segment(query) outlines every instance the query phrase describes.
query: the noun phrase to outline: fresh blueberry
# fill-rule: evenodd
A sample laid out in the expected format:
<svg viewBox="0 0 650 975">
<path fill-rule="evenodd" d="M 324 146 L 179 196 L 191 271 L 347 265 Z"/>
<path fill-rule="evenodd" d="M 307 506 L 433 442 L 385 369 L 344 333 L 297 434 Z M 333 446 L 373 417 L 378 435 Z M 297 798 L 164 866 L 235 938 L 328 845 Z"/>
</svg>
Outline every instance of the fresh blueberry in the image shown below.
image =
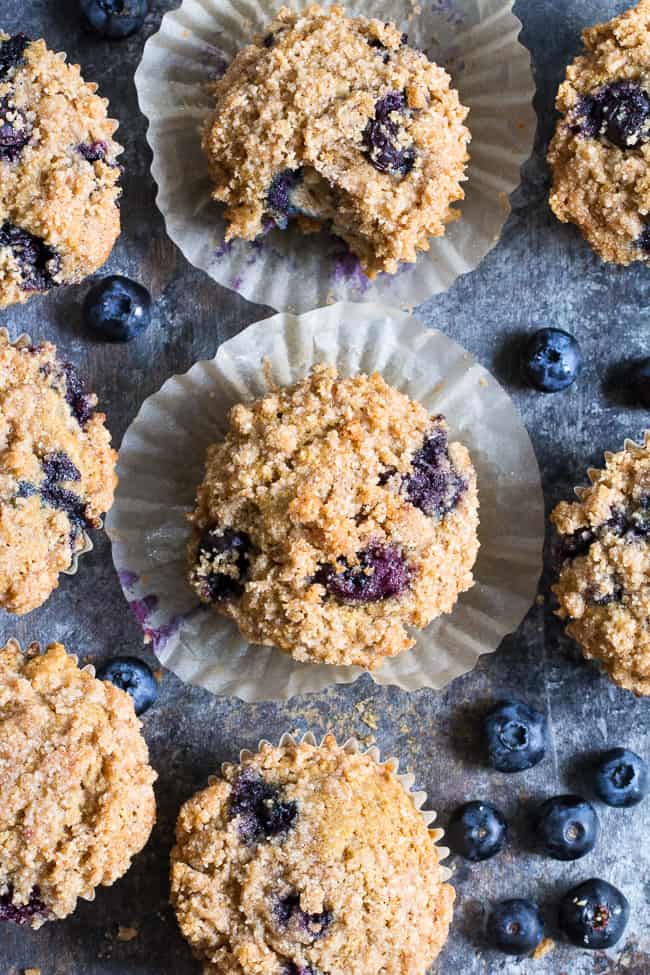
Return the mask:
<svg viewBox="0 0 650 975">
<path fill-rule="evenodd" d="M 98 668 L 96 674 L 98 679 L 110 682 L 127 693 L 132 698 L 136 714 L 141 715 L 155 703 L 158 693 L 158 685 L 155 677 L 149 666 L 144 661 L 132 656 L 114 657 Z"/>
<path fill-rule="evenodd" d="M 448 452 L 448 439 L 444 427 L 436 427 L 426 437 L 421 448 L 415 454 L 412 461 L 412 471 L 404 478 L 404 491 L 409 502 L 431 517 L 442 518 L 456 507 L 467 488 L 467 482 L 460 476 L 451 463 Z"/>
<path fill-rule="evenodd" d="M 634 401 L 640 405 L 650 409 L 650 358 L 645 358 L 635 362 L 630 370 L 629 379 L 629 385 Z"/>
<path fill-rule="evenodd" d="M 84 384 L 73 365 L 67 362 L 61 365 L 66 386 L 65 398 L 73 415 L 81 426 L 84 428 L 94 413 L 94 398 L 87 392 Z"/>
<path fill-rule="evenodd" d="M 242 771 L 233 787 L 230 799 L 229 812 L 231 819 L 239 818 L 238 831 L 243 841 L 249 844 L 265 839 L 284 836 L 293 826 L 298 813 L 297 802 L 284 800 L 279 787 L 266 782 L 255 768 L 249 767 Z"/>
<path fill-rule="evenodd" d="M 301 909 L 300 902 L 300 895 L 295 892 L 277 899 L 273 906 L 273 915 L 278 928 L 290 935 L 294 934 L 295 939 L 303 943 L 313 943 L 325 935 L 333 920 L 333 914 L 327 910 L 317 913 L 310 914 Z"/>
<path fill-rule="evenodd" d="M 0 83 L 10 71 L 24 62 L 24 53 L 27 46 L 30 42 L 30 38 L 23 34 L 16 34 L 3 41 L 0 41 Z"/>
<path fill-rule="evenodd" d="M 549 799 L 542 804 L 536 814 L 536 829 L 543 852 L 557 860 L 568 861 L 576 860 L 588 854 L 594 849 L 600 833 L 600 823 L 595 809 L 591 803 L 578 796 L 572 795 L 564 795 Z"/>
<path fill-rule="evenodd" d="M 582 356 L 579 344 L 575 338 L 564 330 L 552 328 L 543 328 L 532 335 L 526 345 L 523 355 L 523 372 L 528 383 L 539 391 L 551 393 L 560 391 L 568 387 L 576 380 L 582 365 Z"/>
<path fill-rule="evenodd" d="M 539 946 L 544 937 L 544 926 L 539 909 L 535 904 L 527 900 L 518 898 L 503 901 L 496 905 L 488 920 L 487 933 L 490 943 L 503 952 L 512 955 L 520 956 L 530 954 Z"/>
<path fill-rule="evenodd" d="M 572 944 L 583 949 L 600 950 L 612 947 L 620 940 L 628 923 L 630 912 L 630 907 L 626 897 L 615 887 L 602 879 L 592 878 L 569 890 L 561 900 L 559 911 L 559 926 Z"/>
<path fill-rule="evenodd" d="M 490 763 L 496 770 L 507 773 L 519 772 L 533 767 L 544 758 L 546 750 L 546 719 L 543 714 L 516 700 L 504 700 L 490 711 L 485 720 L 485 729 Z"/>
<path fill-rule="evenodd" d="M 27 292 L 40 291 L 46 291 L 58 284 L 54 277 L 60 272 L 60 259 L 53 249 L 40 238 L 6 221 L 0 228 L 0 248 L 5 247 L 11 251 L 17 263 L 21 273 L 23 290 Z"/>
<path fill-rule="evenodd" d="M 80 0 L 81 21 L 86 30 L 98 36 L 112 40 L 118 40 L 131 36 L 142 27 L 149 8 L 148 0 Z"/>
<path fill-rule="evenodd" d="M 415 163 L 415 151 L 412 146 L 406 147 L 398 145 L 397 140 L 399 126 L 394 116 L 408 114 L 408 106 L 404 92 L 392 91 L 376 102 L 374 118 L 368 121 L 362 136 L 365 154 L 371 163 L 379 172 L 405 176 L 412 170 Z"/>
<path fill-rule="evenodd" d="M 111 275 L 97 282 L 90 290 L 86 296 L 83 307 L 84 323 L 89 330 L 103 338 L 115 341 L 126 342 L 135 338 L 149 326 L 151 319 L 151 297 L 146 288 L 128 278 L 117 275 Z"/>
<path fill-rule="evenodd" d="M 0 98 L 0 161 L 13 162 L 18 159 L 23 149 L 31 139 L 32 129 L 28 123 L 24 113 L 11 104 L 9 97 Z"/>
<path fill-rule="evenodd" d="M 650 139 L 650 98 L 647 92 L 633 81 L 625 80 L 606 85 L 581 100 L 578 106 L 579 132 L 587 137 L 594 138 L 602 136 L 621 149 L 636 148 Z"/>
<path fill-rule="evenodd" d="M 607 805 L 615 807 L 630 807 L 639 804 L 648 794 L 648 765 L 639 755 L 625 748 L 614 748 L 601 754 L 594 766 L 594 788 L 597 795 Z"/>
<path fill-rule="evenodd" d="M 397 547 L 376 542 L 358 554 L 358 564 L 348 568 L 342 563 L 340 570 L 330 565 L 322 566 L 315 575 L 314 581 L 324 586 L 328 593 L 343 602 L 356 603 L 371 603 L 398 596 L 407 590 L 410 582 L 410 569 L 401 551 Z"/>
<path fill-rule="evenodd" d="M 506 821 L 501 812 L 491 804 L 473 800 L 461 806 L 453 813 L 446 832 L 446 838 L 451 849 L 468 860 L 476 862 L 486 860 L 501 852 L 506 841 L 508 829 Z"/>
<path fill-rule="evenodd" d="M 204 529 L 200 537 L 196 557 L 194 578 L 198 583 L 201 596 L 205 601 L 214 603 L 221 600 L 239 597 L 243 592 L 250 565 L 251 541 L 247 533 L 212 526 Z"/>
<path fill-rule="evenodd" d="M 0 921 L 10 921 L 20 925 L 28 925 L 33 918 L 48 918 L 49 910 L 40 898 L 40 893 L 38 887 L 34 887 L 27 903 L 16 907 L 12 902 L 13 898 L 13 889 L 11 885 L 5 894 L 0 894 Z"/>
</svg>

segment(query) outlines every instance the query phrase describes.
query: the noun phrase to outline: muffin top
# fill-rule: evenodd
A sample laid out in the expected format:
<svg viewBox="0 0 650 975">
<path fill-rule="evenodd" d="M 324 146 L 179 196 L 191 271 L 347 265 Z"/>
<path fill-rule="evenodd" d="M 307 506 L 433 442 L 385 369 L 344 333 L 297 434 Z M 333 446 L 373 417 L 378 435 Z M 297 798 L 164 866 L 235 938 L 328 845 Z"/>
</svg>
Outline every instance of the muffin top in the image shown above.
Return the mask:
<svg viewBox="0 0 650 975">
<path fill-rule="evenodd" d="M 443 417 L 429 416 L 423 407 L 387 384 L 379 374 L 340 378 L 333 367 L 317 366 L 303 381 L 231 410 L 226 438 L 208 449 L 205 478 L 199 489 L 190 548 L 190 582 L 202 601 L 234 620 L 250 642 L 275 645 L 300 660 L 373 667 L 414 644 L 406 626 L 423 627 L 435 617 L 451 610 L 460 592 L 470 587 L 477 550 L 478 502 L 475 473 L 465 446 L 448 442 Z"/>
<path fill-rule="evenodd" d="M 118 180 L 121 172 L 116 160 L 122 149 L 112 138 L 118 124 L 107 117 L 107 101 L 96 94 L 97 86 L 84 82 L 78 66 L 65 64 L 65 55 L 52 53 L 43 40 L 32 41 L 23 34 L 8 36 L 0 31 L 0 307 L 26 301 L 33 293 L 42 293 L 60 284 L 77 282 L 104 264 L 120 231 Z"/>
<path fill-rule="evenodd" d="M 453 889 L 443 882 L 438 851 L 420 813 L 394 773 L 394 766 L 379 766 L 368 754 L 348 754 L 329 735 L 320 747 L 308 744 L 262 745 L 259 752 L 224 770 L 222 775 L 185 804 L 179 816 L 172 859 L 172 901 L 183 933 L 204 965 L 205 975 L 348 975 L 352 971 L 364 975 L 414 975 L 424 973 L 444 945 L 452 915 Z"/>
<path fill-rule="evenodd" d="M 60 643 L 52 643 L 41 656 L 35 646 L 24 654 L 12 640 L 0 652 L 0 896 L 0 920 L 11 920 L 37 928 L 47 921 L 65 917 L 73 912 L 78 898 L 92 899 L 95 886 L 111 884 L 125 873 L 133 856 L 145 845 L 155 820 L 155 801 L 152 785 L 156 777 L 148 762 L 148 751 L 129 695 L 113 686 L 95 679 L 92 669 L 81 669 Z"/>
<path fill-rule="evenodd" d="M 0 607 L 20 615 L 42 604 L 56 586 L 60 572 L 70 568 L 74 555 L 85 547 L 87 528 L 101 525 L 101 514 L 111 507 L 115 482 L 115 453 L 110 446 L 110 435 L 104 424 L 105 416 L 95 411 L 96 396 L 86 393 L 72 365 L 58 361 L 55 347 L 48 343 L 33 346 L 24 341 L 11 345 L 5 332 L 0 331 Z"/>
<path fill-rule="evenodd" d="M 213 196 L 226 204 L 227 238 L 255 239 L 271 222 L 283 229 L 293 217 L 306 233 L 325 226 L 348 243 L 371 278 L 381 271 L 394 273 L 401 261 L 414 262 L 417 250 L 429 250 L 429 237 L 443 235 L 445 224 L 459 215 L 449 204 L 464 197 L 459 183 L 463 180 L 470 134 L 463 124 L 467 114 L 446 72 L 407 44 L 407 39 L 392 23 L 347 16 L 340 5 L 324 9 L 314 5 L 299 14 L 283 7 L 264 33 L 238 53 L 222 78 L 213 84 L 215 109 L 202 138 L 214 186 Z"/>
<path fill-rule="evenodd" d="M 583 32 L 585 51 L 567 69 L 565 82 L 560 86 L 556 104 L 561 116 L 548 154 L 554 177 L 549 203 L 560 220 L 577 224 L 590 244 L 604 260 L 624 264 L 639 260 L 650 261 L 650 229 L 647 222 L 650 203 L 650 0 L 642 0 L 638 5 L 608 22 L 595 25 Z"/>
<path fill-rule="evenodd" d="M 560 574 L 553 590 L 560 603 L 559 615 L 569 621 L 568 631 L 581 645 L 586 657 L 599 661 L 616 683 L 639 694 L 650 694 L 650 638 L 648 627 L 650 608 L 650 449 L 629 443 L 622 452 L 606 455 L 606 468 L 588 472 L 593 484 L 580 492 L 581 500 L 574 502 L 561 502 L 550 516 L 559 534 Z"/>
</svg>

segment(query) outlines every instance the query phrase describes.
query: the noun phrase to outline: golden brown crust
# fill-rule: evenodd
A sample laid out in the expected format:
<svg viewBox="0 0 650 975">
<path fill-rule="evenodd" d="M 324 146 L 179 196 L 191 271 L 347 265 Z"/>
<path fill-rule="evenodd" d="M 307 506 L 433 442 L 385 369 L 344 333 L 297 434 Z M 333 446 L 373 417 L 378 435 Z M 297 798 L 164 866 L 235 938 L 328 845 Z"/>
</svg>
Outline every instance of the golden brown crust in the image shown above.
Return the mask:
<svg viewBox="0 0 650 975">
<path fill-rule="evenodd" d="M 203 144 L 214 185 L 213 198 L 226 203 L 227 238 L 256 239 L 271 214 L 266 198 L 274 176 L 285 171 L 301 171 L 303 177 L 301 229 L 309 233 L 324 223 L 351 246 L 367 275 L 396 272 L 399 262 L 415 262 L 418 250 L 429 250 L 429 237 L 443 235 L 446 224 L 460 214 L 449 205 L 465 196 L 461 189 L 470 135 L 463 122 L 467 114 L 445 71 L 403 43 L 396 26 L 375 20 L 346 17 L 342 7 L 319 8 L 315 4 L 299 15 L 283 7 L 265 34 L 240 51 L 222 78 L 213 85 L 216 109 L 204 132 Z M 404 93 L 409 111 L 394 114 L 397 146 L 415 148 L 415 164 L 405 176 L 377 170 L 364 151 L 363 134 L 378 101 L 390 93 Z"/>
<path fill-rule="evenodd" d="M 203 963 L 205 975 L 280 975 L 297 971 L 368 975 L 422 975 L 445 944 L 452 915 L 454 890 L 442 880 L 438 851 L 421 816 L 391 768 L 377 765 L 369 755 L 347 755 L 329 735 L 321 746 L 287 744 L 277 748 L 267 744 L 240 765 L 227 767 L 222 776 L 183 805 L 177 822 L 176 845 L 172 852 L 171 898 L 182 931 Z M 287 832 L 250 843 L 241 816 L 230 817 L 230 801 L 242 776 L 272 784 L 280 802 L 295 803 L 295 816 Z M 297 910 L 318 917 L 316 937 L 302 926 Z M 289 898 L 294 914 L 286 923 L 287 911 L 277 907 Z"/>
<path fill-rule="evenodd" d="M 552 588 L 560 603 L 559 616 L 570 621 L 566 631 L 577 640 L 587 658 L 597 660 L 616 683 L 638 694 L 650 694 L 650 631 L 648 624 L 650 613 L 650 449 L 635 446 L 606 457 L 606 469 L 590 472 L 593 482 L 578 502 L 561 502 L 550 515 L 569 556 L 563 561 L 558 580 Z"/>
<path fill-rule="evenodd" d="M 30 139 L 15 158 L 0 158 L 0 228 L 9 224 L 33 235 L 46 245 L 54 256 L 48 263 L 49 285 L 78 282 L 105 263 L 120 232 L 120 221 L 118 205 L 120 168 L 116 161 L 123 148 L 112 138 L 118 124 L 107 116 L 107 101 L 96 94 L 96 85 L 84 82 L 78 66 L 65 64 L 65 55 L 51 52 L 42 39 L 29 43 L 19 64 L 7 72 L 0 81 L 0 117 L 26 129 Z M 42 282 L 27 280 L 16 249 L 8 246 L 0 246 L 0 307 L 26 301 L 35 292 L 48 290 Z M 103 159 L 86 159 L 79 147 L 95 146 L 105 144 Z M 0 32 L 0 42 L 9 36 Z"/>
<path fill-rule="evenodd" d="M 84 546 L 84 524 L 100 526 L 102 514 L 111 507 L 116 480 L 115 470 L 116 454 L 110 447 L 110 435 L 104 424 L 105 415 L 94 411 L 82 426 L 70 405 L 70 375 L 56 358 L 56 348 L 50 344 L 15 347 L 0 331 L 0 606 L 13 613 L 23 614 L 42 604 L 58 583 L 59 573 L 70 567 L 74 554 Z M 64 456 L 76 469 L 78 477 L 70 479 L 55 477 L 48 482 L 47 474 L 48 462 Z M 81 406 L 91 408 L 96 402 L 96 396 L 87 396 Z"/>
<path fill-rule="evenodd" d="M 650 261 L 650 254 L 639 246 L 639 239 L 646 225 L 650 208 L 650 142 L 621 148 L 600 136 L 585 135 L 580 124 L 581 99 L 608 83 L 630 79 L 650 94 L 650 0 L 642 0 L 638 5 L 608 22 L 595 25 L 582 33 L 586 51 L 567 68 L 565 81 L 559 89 L 555 106 L 562 115 L 549 149 L 548 158 L 554 176 L 549 203 L 560 221 L 576 224 L 595 251 L 606 261 L 627 265 L 636 260 Z"/>
<path fill-rule="evenodd" d="M 0 652 L 0 897 L 9 894 L 15 908 L 28 904 L 35 890 L 49 913 L 32 918 L 32 927 L 39 927 L 45 920 L 65 917 L 74 911 L 78 897 L 92 898 L 95 886 L 112 884 L 127 871 L 133 856 L 146 844 L 155 820 L 155 801 L 152 785 L 156 777 L 148 762 L 148 751 L 129 695 L 110 684 L 97 680 L 88 669 L 81 670 L 61 644 L 52 643 L 42 655 L 33 650 L 25 655 L 11 640 Z"/>
<path fill-rule="evenodd" d="M 250 568 L 236 597 L 213 601 L 215 612 L 231 617 L 251 642 L 278 646 L 299 660 L 377 667 L 385 656 L 398 654 L 415 643 L 406 627 L 424 627 L 437 616 L 451 611 L 460 593 L 473 585 L 472 569 L 477 553 L 478 501 L 475 472 L 465 446 L 452 442 L 446 455 L 446 428 L 441 417 L 430 417 L 424 408 L 386 384 L 379 374 L 340 378 L 333 367 L 316 366 L 306 379 L 254 402 L 233 407 L 226 439 L 210 447 L 193 517 L 195 536 L 190 548 L 190 580 L 206 603 L 205 585 L 213 566 L 202 559 L 199 539 L 211 526 L 245 533 L 251 541 Z M 332 594 L 319 574 L 324 566 L 358 567 L 360 554 L 375 545 L 396 550 L 409 575 L 408 584 L 396 596 L 358 603 Z M 432 431 L 443 441 L 441 476 L 461 485 L 449 511 L 426 514 L 405 494 L 404 481 L 413 471 L 414 457 Z M 219 570 L 237 575 L 237 566 L 222 560 Z"/>
</svg>

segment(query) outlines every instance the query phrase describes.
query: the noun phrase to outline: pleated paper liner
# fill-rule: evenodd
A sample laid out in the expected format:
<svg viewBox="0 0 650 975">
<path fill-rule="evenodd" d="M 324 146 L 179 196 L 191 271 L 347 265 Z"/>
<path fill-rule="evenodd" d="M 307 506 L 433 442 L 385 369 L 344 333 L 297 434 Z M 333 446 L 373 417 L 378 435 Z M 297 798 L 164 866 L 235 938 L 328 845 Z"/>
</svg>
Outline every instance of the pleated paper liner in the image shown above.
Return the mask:
<svg viewBox="0 0 650 975">
<path fill-rule="evenodd" d="M 72 553 L 72 557 L 70 565 L 66 568 L 61 570 L 62 574 L 71 576 L 77 573 L 79 566 L 79 561 L 82 556 L 92 551 L 94 547 L 93 542 L 89 534 L 81 527 L 80 534 L 82 545 L 76 552 Z M 22 333 L 13 341 L 11 340 L 7 329 L 3 327 L 0 330 L 0 335 L 4 338 L 13 346 L 19 349 L 24 348 L 31 347 L 33 343 L 31 338 L 27 333 Z"/>
<path fill-rule="evenodd" d="M 228 408 L 268 393 L 266 360 L 275 383 L 285 386 L 304 377 L 316 362 L 334 363 L 342 376 L 379 371 L 388 383 L 424 405 L 430 414 L 445 413 L 452 438 L 468 446 L 478 475 L 481 549 L 474 572 L 476 584 L 460 598 L 452 613 L 436 619 L 424 630 L 414 632 L 416 647 L 384 662 L 372 675 L 378 683 L 395 685 L 407 691 L 425 687 L 438 689 L 474 667 L 481 654 L 495 651 L 505 635 L 516 629 L 534 599 L 542 564 L 544 506 L 538 467 L 528 434 L 510 398 L 493 377 L 462 347 L 438 331 L 427 329 L 412 315 L 379 305 L 342 303 L 299 316 L 280 314 L 252 326 L 221 346 L 214 360 L 196 363 L 185 375 L 172 377 L 145 403 L 125 435 L 118 459 L 119 484 L 106 527 L 113 546 L 113 557 L 126 598 L 161 662 L 184 680 L 219 694 L 236 695 L 247 701 L 287 699 L 296 694 L 316 692 L 334 683 L 349 683 L 362 673 L 358 667 L 303 663 L 274 648 L 248 644 L 233 622 L 200 605 L 187 582 L 186 549 L 191 532 L 186 515 L 194 509 L 197 486 L 202 481 L 206 448 L 225 434 Z"/>
<path fill-rule="evenodd" d="M 157 203 L 166 221 L 167 233 L 191 263 L 204 270 L 217 282 L 255 302 L 297 313 L 339 300 L 380 301 L 408 309 L 449 288 L 458 276 L 474 269 L 497 242 L 510 210 L 508 196 L 520 183 L 520 168 L 532 151 L 536 122 L 531 100 L 535 90 L 528 51 L 518 42 L 521 23 L 512 11 L 512 0 L 439 0 L 419 6 L 407 0 L 358 0 L 346 5 L 346 13 L 390 20 L 409 33 L 409 42 L 448 69 L 470 114 L 467 123 L 471 131 L 470 159 L 461 219 L 449 225 L 444 238 L 432 238 L 430 251 L 420 254 L 416 264 L 403 264 L 396 275 L 381 274 L 371 282 L 342 242 L 328 234 L 304 235 L 295 229 L 275 230 L 253 242 L 226 242 L 223 209 L 210 198 L 210 184 L 198 133 L 213 107 L 204 85 L 222 73 L 237 51 L 270 21 L 282 4 L 281 0 L 185 0 L 178 9 L 165 14 L 159 31 L 147 42 L 135 79 L 140 106 L 149 123 L 147 137 L 153 152 L 152 173 L 158 185 Z M 290 0 L 286 5 L 297 11 L 307 9 L 310 0 Z"/>
</svg>

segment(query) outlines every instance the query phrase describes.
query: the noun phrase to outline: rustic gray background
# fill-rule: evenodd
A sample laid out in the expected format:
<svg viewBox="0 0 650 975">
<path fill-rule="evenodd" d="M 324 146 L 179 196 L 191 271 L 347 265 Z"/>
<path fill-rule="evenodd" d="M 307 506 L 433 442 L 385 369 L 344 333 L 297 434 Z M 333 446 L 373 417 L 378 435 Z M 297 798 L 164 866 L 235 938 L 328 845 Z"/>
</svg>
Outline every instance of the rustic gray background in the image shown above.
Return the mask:
<svg viewBox="0 0 650 975">
<path fill-rule="evenodd" d="M 183 686 L 173 675 L 164 676 L 158 705 L 145 717 L 144 728 L 158 773 L 159 820 L 152 839 L 127 876 L 63 923 L 50 924 L 37 933 L 7 925 L 0 934 L 0 975 L 40 966 L 44 975 L 188 975 L 201 971 L 178 933 L 167 903 L 167 862 L 177 808 L 221 762 L 264 736 L 275 739 L 288 728 L 375 739 L 385 753 L 399 755 L 440 810 L 443 826 L 453 806 L 469 798 L 487 798 L 502 806 L 514 825 L 510 850 L 481 867 L 455 862 L 458 905 L 450 940 L 435 970 L 444 975 L 485 975 L 498 972 L 544 975 L 650 975 L 650 801 L 635 811 L 619 812 L 600 807 L 604 830 L 598 850 L 575 865 L 563 865 L 535 855 L 526 815 L 534 799 L 581 787 L 580 762 L 592 749 L 622 743 L 650 756 L 650 704 L 613 687 L 582 659 L 553 618 L 545 579 L 536 605 L 520 629 L 493 655 L 442 693 L 405 693 L 375 686 L 370 679 L 281 706 L 251 706 Z M 548 507 L 567 495 L 605 448 L 618 448 L 625 436 L 637 437 L 650 421 L 648 414 L 626 403 L 618 381 L 621 363 L 648 352 L 648 272 L 646 268 L 618 269 L 600 263 L 574 231 L 556 222 L 547 205 L 548 174 L 542 157 L 552 128 L 554 93 L 567 62 L 578 50 L 581 27 L 621 11 L 627 4 L 618 0 L 517 0 L 516 9 L 524 24 L 522 42 L 531 49 L 537 83 L 538 140 L 500 243 L 478 270 L 417 310 L 422 320 L 447 331 L 499 377 L 511 392 L 528 425 L 542 469 Z M 65 289 L 0 315 L 0 324 L 52 339 L 89 379 L 106 411 L 116 446 L 143 400 L 168 377 L 213 354 L 219 343 L 270 312 L 224 290 L 187 264 L 167 238 L 154 199 L 144 121 L 137 108 L 133 79 L 144 36 L 117 45 L 90 40 L 79 31 L 75 0 L 0 0 L 0 22 L 5 30 L 40 36 L 81 64 L 86 77 L 99 82 L 121 124 L 120 139 L 125 145 L 124 231 L 107 269 L 135 276 L 153 290 L 156 318 L 147 335 L 126 346 L 103 344 L 85 336 L 79 315 L 85 287 Z M 543 961 L 511 961 L 485 947 L 482 928 L 491 899 L 522 894 L 541 901 L 554 936 L 554 900 L 568 885 L 598 874 L 622 887 L 633 904 L 632 922 L 622 945 L 607 954 L 580 952 L 559 943 Z M 119 653 L 146 653 L 118 586 L 106 537 L 99 535 L 77 578 L 66 578 L 44 607 L 22 619 L 0 618 L 3 639 L 15 634 L 22 642 L 61 640 L 72 650 L 97 660 Z M 486 769 L 479 742 L 479 719 L 488 702 L 512 692 L 547 712 L 553 737 L 549 756 L 537 769 L 510 779 Z M 568 327 L 581 340 L 587 365 L 577 385 L 565 393 L 546 397 L 520 387 L 515 366 L 520 335 L 543 325 Z M 145 30 L 150 35 L 174 0 L 155 0 Z M 126 944 L 115 937 L 118 925 L 135 925 L 138 937 Z"/>
</svg>

